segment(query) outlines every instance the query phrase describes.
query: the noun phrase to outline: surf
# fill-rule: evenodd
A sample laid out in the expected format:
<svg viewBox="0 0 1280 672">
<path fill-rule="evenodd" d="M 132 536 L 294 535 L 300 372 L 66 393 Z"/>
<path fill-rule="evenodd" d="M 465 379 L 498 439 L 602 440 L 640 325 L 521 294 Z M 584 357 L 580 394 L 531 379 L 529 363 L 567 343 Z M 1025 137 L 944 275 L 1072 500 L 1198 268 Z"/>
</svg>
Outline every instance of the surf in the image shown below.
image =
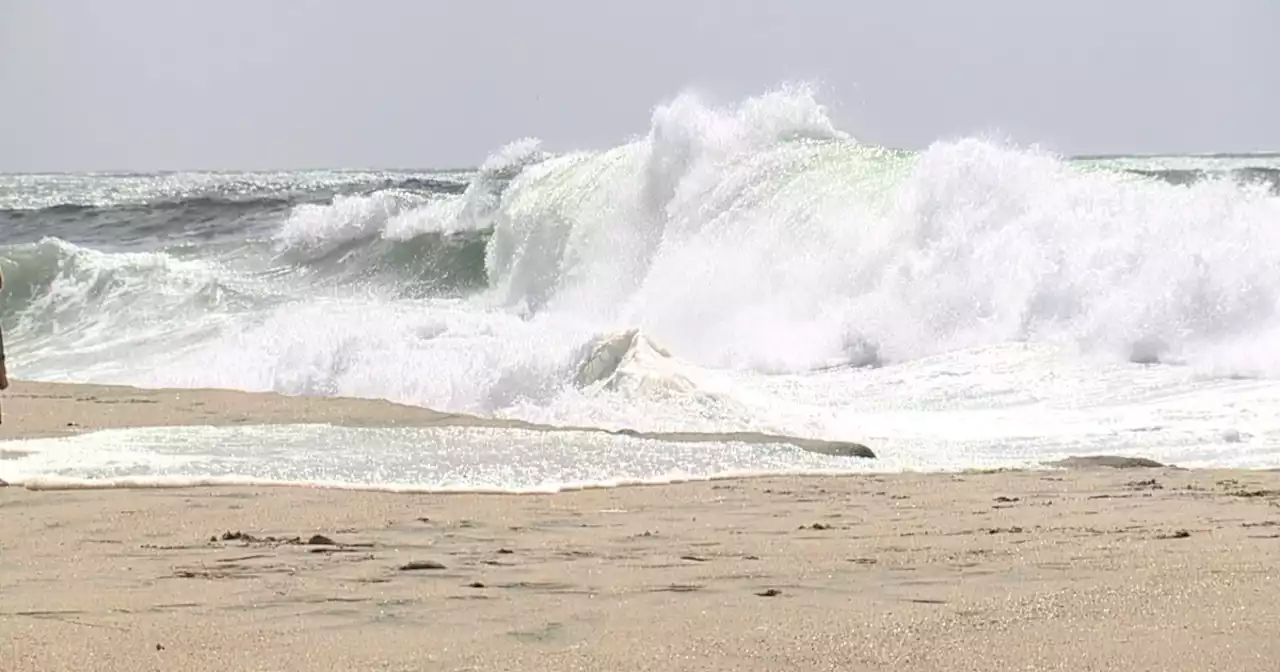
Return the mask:
<svg viewBox="0 0 1280 672">
<path fill-rule="evenodd" d="M 530 137 L 503 146 L 473 171 L 349 174 L 189 177 L 180 195 L 154 186 L 144 202 L 93 201 L 94 225 L 23 244 L 7 238 L 0 260 L 18 283 L 2 300 L 17 371 L 33 378 L 373 397 L 461 412 L 611 428 L 730 430 L 831 435 L 858 398 L 836 405 L 837 392 L 938 361 L 964 362 L 1015 344 L 1038 354 L 1023 366 L 1055 368 L 1059 350 L 1101 371 L 1113 365 L 1158 366 L 1187 390 L 1206 379 L 1273 378 L 1280 372 L 1275 336 L 1280 327 L 1280 267 L 1271 258 L 1280 208 L 1266 159 L 1076 159 L 985 138 L 942 139 L 917 152 L 883 147 L 841 131 L 812 90 L 793 85 L 727 105 L 684 94 L 656 106 L 646 132 L 611 149 L 552 152 Z M 126 250 L 97 243 L 147 203 L 169 203 L 188 197 L 190 208 L 158 205 L 146 224 L 171 227 Z M 208 197 L 235 189 L 246 201 L 233 209 Z M 25 211 L 38 222 L 53 206 L 48 198 Z M 608 373 L 582 374 L 592 356 Z M 912 405 L 924 398 L 907 393 L 894 399 Z M 90 202 L 74 189 L 64 200 Z"/>
</svg>

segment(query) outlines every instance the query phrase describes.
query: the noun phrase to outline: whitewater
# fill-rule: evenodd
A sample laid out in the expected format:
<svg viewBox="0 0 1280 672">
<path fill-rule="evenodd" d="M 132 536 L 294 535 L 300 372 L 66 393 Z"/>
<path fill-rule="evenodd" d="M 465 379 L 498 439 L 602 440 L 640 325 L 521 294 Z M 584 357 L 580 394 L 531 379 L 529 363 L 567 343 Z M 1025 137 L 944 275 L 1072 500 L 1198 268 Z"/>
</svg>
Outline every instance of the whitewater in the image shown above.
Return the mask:
<svg viewBox="0 0 1280 672">
<path fill-rule="evenodd" d="M 140 428 L 3 444 L 26 457 L 0 461 L 0 478 L 320 482 L 349 487 L 528 490 L 762 473 L 924 470 L 1034 466 L 1079 453 L 1142 456 L 1186 466 L 1280 468 L 1280 155 L 1075 158 L 982 137 L 943 139 L 918 152 L 887 148 L 842 133 L 809 88 L 786 87 L 730 105 L 713 105 L 689 93 L 655 107 L 648 133 L 608 150 L 552 153 L 534 138 L 512 141 L 474 169 L 0 176 L 0 310 L 11 374 L 20 379 L 228 389 L 383 399 L 468 415 L 583 428 L 555 434 L 512 428 L 365 429 L 326 427 Z M 783 442 L 671 442 L 591 431 L 749 433 L 866 443 L 876 459 L 820 455 Z"/>
</svg>

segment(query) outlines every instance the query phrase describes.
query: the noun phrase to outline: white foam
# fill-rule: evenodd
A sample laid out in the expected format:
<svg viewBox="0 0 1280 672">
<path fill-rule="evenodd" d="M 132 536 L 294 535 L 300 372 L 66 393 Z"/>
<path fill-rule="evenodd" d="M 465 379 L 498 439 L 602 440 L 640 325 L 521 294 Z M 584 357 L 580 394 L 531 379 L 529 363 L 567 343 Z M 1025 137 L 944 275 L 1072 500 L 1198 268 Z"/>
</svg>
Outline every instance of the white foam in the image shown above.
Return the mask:
<svg viewBox="0 0 1280 672">
<path fill-rule="evenodd" d="M 589 431 L 546 432 L 517 429 L 448 426 L 425 428 L 353 428 L 322 425 L 146 428 L 103 431 L 68 437 L 7 442 L 6 448 L 24 455 L 0 462 L 0 479 L 33 488 L 112 487 L 177 487 L 190 484 L 307 484 L 406 491 L 475 491 L 538 492 L 755 474 L 823 471 L 845 473 L 867 469 L 867 460 L 819 455 L 784 444 L 725 442 L 687 443 L 636 438 Z"/>
<path fill-rule="evenodd" d="M 285 250 L 300 250 L 312 254 L 323 254 L 349 242 L 376 237 L 387 227 L 389 222 L 427 203 L 428 199 L 422 195 L 400 190 L 384 190 L 365 195 L 337 195 L 330 204 L 304 204 L 296 206 L 276 234 L 277 243 Z"/>
<path fill-rule="evenodd" d="M 138 489 L 176 489 L 210 487 L 284 487 L 329 489 L 347 491 L 405 494 L 495 494 L 516 495 L 545 494 L 600 489 L 784 476 L 841 476 L 865 472 L 837 469 L 771 471 L 731 470 L 713 476 L 691 476 L 673 475 L 644 479 L 612 479 L 599 481 L 558 483 L 529 488 L 508 488 L 460 485 L 439 487 L 423 485 L 368 484 L 321 481 L 287 481 L 255 478 L 246 476 L 204 477 L 154 477 L 80 478 L 52 476 L 34 476 L 22 478 L 10 484 L 34 491 Z"/>
</svg>

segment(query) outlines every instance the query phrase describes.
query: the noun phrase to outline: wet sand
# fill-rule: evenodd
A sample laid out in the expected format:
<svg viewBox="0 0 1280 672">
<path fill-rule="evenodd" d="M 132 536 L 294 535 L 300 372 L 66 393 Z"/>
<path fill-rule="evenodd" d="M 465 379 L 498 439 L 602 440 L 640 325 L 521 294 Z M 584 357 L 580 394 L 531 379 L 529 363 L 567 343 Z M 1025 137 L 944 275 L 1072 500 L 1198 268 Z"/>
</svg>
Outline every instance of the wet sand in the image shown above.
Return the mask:
<svg viewBox="0 0 1280 672">
<path fill-rule="evenodd" d="M 521 428 L 540 431 L 583 430 L 671 441 L 692 442 L 714 440 L 728 440 L 759 443 L 786 442 L 814 452 L 833 455 L 875 457 L 869 448 L 853 441 L 828 441 L 745 432 L 714 433 L 692 432 L 606 432 L 602 429 L 547 425 L 442 412 L 379 400 L 323 397 L 302 397 L 212 389 L 144 389 L 128 386 L 12 381 L 11 388 L 0 396 L 3 421 L 0 425 L 0 440 L 64 436 L 93 430 L 149 426 L 165 426 L 323 423 L 348 426 L 456 426 Z M 4 447 L 0 443 L 0 459 L 4 458 Z"/>
<path fill-rule="evenodd" d="M 14 380 L 7 391 L 0 394 L 4 422 L 0 425 L 0 440 L 61 436 L 92 430 L 149 426 L 167 426 L 308 423 L 321 422 L 344 425 L 383 426 L 426 426 L 448 422 L 481 423 L 485 420 L 375 400 L 291 397 L 268 393 L 249 393 L 229 390 L 195 389 L 152 390 L 126 386 L 31 382 Z"/>
<path fill-rule="evenodd" d="M 752 479 L 532 495 L 403 495 L 307 488 L 216 488 L 36 491 L 0 487 L 0 667 L 7 670 L 896 670 L 1273 670 L 1280 650 L 1280 472 L 1187 470 L 1164 467 Z M 316 421 L 395 424 L 439 422 L 443 414 L 378 402 L 289 398 L 214 391 L 148 391 L 69 385 L 18 383 L 3 396 L 6 438 L 149 424 Z"/>
</svg>

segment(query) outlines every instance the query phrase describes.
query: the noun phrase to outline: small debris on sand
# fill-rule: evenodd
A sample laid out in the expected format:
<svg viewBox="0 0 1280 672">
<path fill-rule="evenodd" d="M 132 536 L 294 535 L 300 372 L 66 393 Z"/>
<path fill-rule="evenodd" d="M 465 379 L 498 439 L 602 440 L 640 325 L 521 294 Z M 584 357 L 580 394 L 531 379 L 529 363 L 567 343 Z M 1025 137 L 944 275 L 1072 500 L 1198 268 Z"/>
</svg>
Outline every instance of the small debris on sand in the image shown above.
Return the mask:
<svg viewBox="0 0 1280 672">
<path fill-rule="evenodd" d="M 227 541 L 242 541 L 246 543 L 301 543 L 300 537 L 284 538 L 279 538 L 270 536 L 262 537 L 258 537 L 249 533 L 225 531 L 221 536 L 211 537 L 210 542 Z"/>
<path fill-rule="evenodd" d="M 209 539 L 211 543 L 230 541 L 241 541 L 247 544 L 257 543 L 262 544 L 304 545 L 325 546 L 342 546 L 365 547 L 371 546 L 371 544 L 342 544 L 325 535 L 317 534 L 311 536 L 305 540 L 301 536 L 285 537 L 266 536 L 261 537 L 239 531 L 233 532 L 227 531 L 219 536 L 215 535 Z"/>
<path fill-rule="evenodd" d="M 442 570 L 447 568 L 445 565 L 436 561 L 426 560 L 420 560 L 418 561 L 412 561 L 400 567 L 400 571 Z"/>
</svg>

